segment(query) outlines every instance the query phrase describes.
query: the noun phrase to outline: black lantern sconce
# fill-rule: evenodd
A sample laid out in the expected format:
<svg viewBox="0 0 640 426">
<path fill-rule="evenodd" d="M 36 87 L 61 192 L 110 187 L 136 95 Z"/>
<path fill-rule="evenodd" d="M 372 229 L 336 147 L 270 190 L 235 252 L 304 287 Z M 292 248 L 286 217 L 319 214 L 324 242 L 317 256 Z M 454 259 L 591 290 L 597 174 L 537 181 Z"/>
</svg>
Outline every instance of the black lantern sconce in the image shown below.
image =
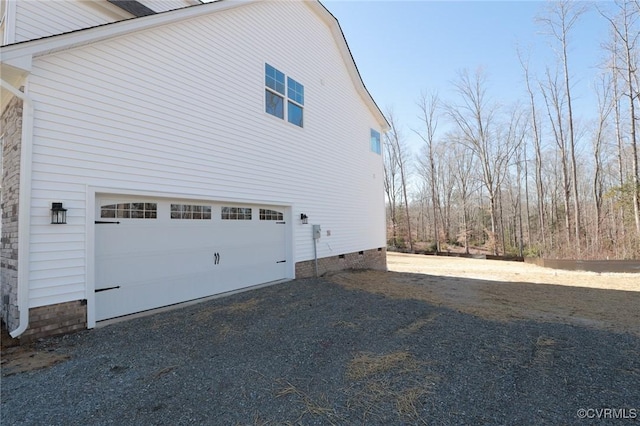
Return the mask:
<svg viewBox="0 0 640 426">
<path fill-rule="evenodd" d="M 51 209 L 51 224 L 66 224 L 66 215 L 67 209 L 63 208 L 63 204 L 60 202 L 53 202 Z"/>
<path fill-rule="evenodd" d="M 300 218 L 302 222 L 302 224 L 308 224 L 308 216 L 306 214 L 302 213 L 301 212 Z"/>
</svg>

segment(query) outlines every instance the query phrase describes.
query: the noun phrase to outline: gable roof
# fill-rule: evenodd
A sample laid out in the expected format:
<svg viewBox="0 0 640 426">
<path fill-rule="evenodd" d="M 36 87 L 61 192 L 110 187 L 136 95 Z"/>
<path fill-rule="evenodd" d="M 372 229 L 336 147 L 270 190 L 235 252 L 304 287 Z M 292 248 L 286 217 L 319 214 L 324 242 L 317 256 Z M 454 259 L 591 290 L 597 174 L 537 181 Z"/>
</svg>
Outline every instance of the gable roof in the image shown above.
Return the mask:
<svg viewBox="0 0 640 426">
<path fill-rule="evenodd" d="M 0 47 L 3 80 L 8 80 L 11 84 L 30 72 L 33 58 L 121 36 L 137 31 L 149 29 L 174 23 L 189 19 L 240 7 L 261 1 L 259 0 L 220 0 L 216 1 L 124 20 L 37 39 L 20 42 Z M 352 81 L 362 99 L 376 118 L 383 130 L 388 130 L 389 124 L 364 84 L 338 21 L 318 0 L 300 1 L 312 10 L 329 28 L 335 40 Z"/>
</svg>

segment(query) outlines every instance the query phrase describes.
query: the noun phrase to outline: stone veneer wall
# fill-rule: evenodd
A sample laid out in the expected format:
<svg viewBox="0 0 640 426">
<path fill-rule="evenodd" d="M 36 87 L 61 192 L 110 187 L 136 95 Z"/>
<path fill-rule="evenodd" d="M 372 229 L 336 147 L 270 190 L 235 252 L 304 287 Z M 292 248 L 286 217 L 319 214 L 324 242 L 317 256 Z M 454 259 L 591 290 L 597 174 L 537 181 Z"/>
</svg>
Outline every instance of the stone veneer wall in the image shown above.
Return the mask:
<svg viewBox="0 0 640 426">
<path fill-rule="evenodd" d="M 328 272 L 350 269 L 362 269 L 387 270 L 386 257 L 386 248 L 382 248 L 374 249 L 321 258 L 318 259 L 318 275 L 321 276 Z M 315 276 L 315 260 L 308 260 L 310 261 L 297 262 L 295 272 L 296 278 L 306 278 Z"/>
<path fill-rule="evenodd" d="M 19 313 L 17 301 L 18 261 L 18 224 L 20 165 L 22 126 L 22 100 L 14 97 L 3 112 L 0 123 L 0 128 L 3 135 L 2 160 L 3 164 L 1 205 L 2 217 L 2 229 L 0 241 L 0 296 L 1 316 L 9 331 L 18 327 L 19 321 Z"/>
</svg>

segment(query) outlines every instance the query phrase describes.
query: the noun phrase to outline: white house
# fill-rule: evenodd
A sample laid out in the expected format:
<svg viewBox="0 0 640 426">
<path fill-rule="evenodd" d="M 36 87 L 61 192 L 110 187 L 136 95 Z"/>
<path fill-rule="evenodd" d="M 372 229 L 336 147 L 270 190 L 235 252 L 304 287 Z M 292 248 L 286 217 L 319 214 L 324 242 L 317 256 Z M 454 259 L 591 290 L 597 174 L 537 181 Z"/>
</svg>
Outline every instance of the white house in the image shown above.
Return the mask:
<svg viewBox="0 0 640 426">
<path fill-rule="evenodd" d="M 280 1 L 228 0 L 202 4 L 192 0 L 62 0 L 58 1 L 6 0 L 2 2 L 3 45 L 1 53 L 3 171 L 2 182 L 2 318 L 12 335 L 26 339 L 94 327 L 99 321 L 271 282 L 351 267 L 385 269 L 385 216 L 380 135 L 389 125 L 362 82 L 337 20 L 318 1 Z"/>
</svg>

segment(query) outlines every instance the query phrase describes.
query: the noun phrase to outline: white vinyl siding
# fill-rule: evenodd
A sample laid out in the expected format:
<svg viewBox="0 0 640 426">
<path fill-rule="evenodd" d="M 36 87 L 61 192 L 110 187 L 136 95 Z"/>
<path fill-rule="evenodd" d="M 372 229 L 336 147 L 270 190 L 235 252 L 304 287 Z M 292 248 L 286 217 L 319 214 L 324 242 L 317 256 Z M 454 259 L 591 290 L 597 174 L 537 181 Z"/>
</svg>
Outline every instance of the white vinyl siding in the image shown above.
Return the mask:
<svg viewBox="0 0 640 426">
<path fill-rule="evenodd" d="M 309 214 L 309 225 L 293 224 L 293 263 L 314 258 L 310 224 L 322 224 L 323 236 L 317 244 L 319 258 L 385 246 L 385 224 L 381 157 L 371 156 L 362 136 L 380 125 L 357 93 L 329 29 L 304 2 L 261 2 L 210 15 L 35 59 L 28 89 L 35 106 L 34 122 L 31 269 L 31 306 L 85 298 L 84 283 L 86 278 L 87 232 L 94 224 L 87 222 L 87 187 L 161 194 L 179 194 L 181 198 L 207 201 L 241 200 L 264 204 L 293 206 L 293 218 L 301 212 Z M 285 125 L 264 112 L 264 63 L 271 63 L 305 84 L 304 138 L 298 126 Z M 67 209 L 67 225 L 47 225 L 51 201 L 62 201 Z M 45 273 L 52 264 L 52 278 Z"/>
<path fill-rule="evenodd" d="M 18 0 L 16 4 L 15 42 L 25 41 L 99 25 L 116 21 L 133 16 L 106 2 L 69 0 Z"/>
</svg>

